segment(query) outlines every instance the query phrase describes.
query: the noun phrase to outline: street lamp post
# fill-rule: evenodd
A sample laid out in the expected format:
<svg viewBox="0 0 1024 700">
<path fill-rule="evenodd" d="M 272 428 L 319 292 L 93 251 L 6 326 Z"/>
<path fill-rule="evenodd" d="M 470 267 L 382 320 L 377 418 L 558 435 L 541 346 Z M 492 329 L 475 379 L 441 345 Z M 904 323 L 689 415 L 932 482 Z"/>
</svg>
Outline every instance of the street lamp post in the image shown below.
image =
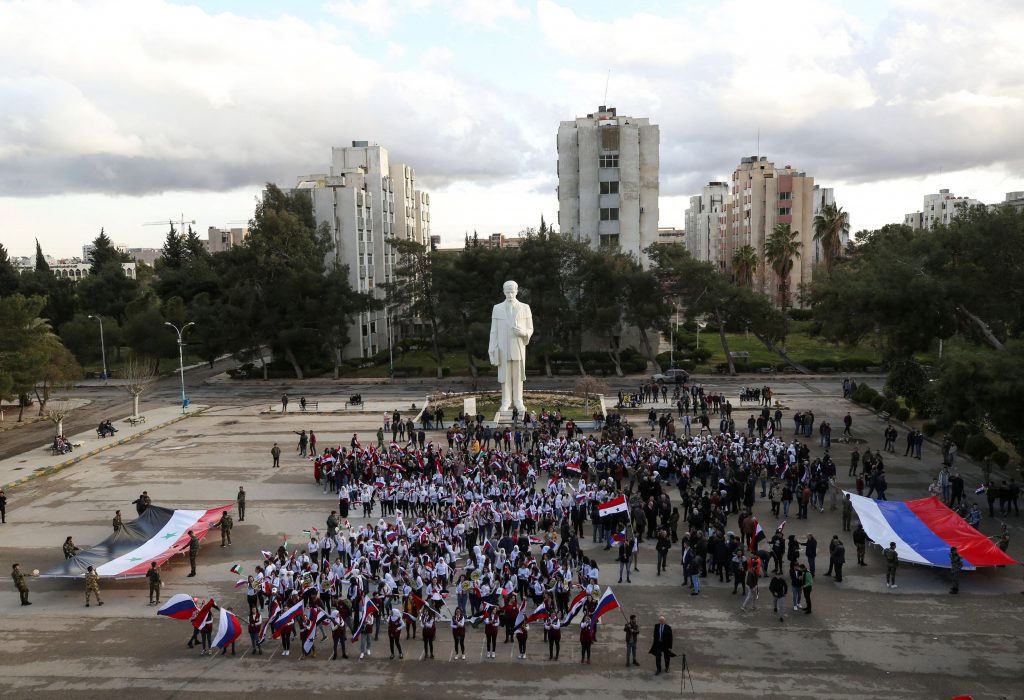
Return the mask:
<svg viewBox="0 0 1024 700">
<path fill-rule="evenodd" d="M 97 320 L 99 321 L 101 345 L 101 353 L 103 369 L 103 381 L 106 382 L 108 375 L 105 357 L 105 346 L 102 317 L 99 315 L 89 315 L 88 318 Z"/>
<path fill-rule="evenodd" d="M 176 331 L 178 340 L 179 354 L 179 369 L 181 381 L 181 395 L 182 413 L 186 413 L 186 398 L 184 382 L 183 359 L 183 334 L 188 328 L 195 325 L 193 321 L 186 324 L 179 329 L 175 324 L 165 321 L 165 325 L 170 327 Z"/>
</svg>

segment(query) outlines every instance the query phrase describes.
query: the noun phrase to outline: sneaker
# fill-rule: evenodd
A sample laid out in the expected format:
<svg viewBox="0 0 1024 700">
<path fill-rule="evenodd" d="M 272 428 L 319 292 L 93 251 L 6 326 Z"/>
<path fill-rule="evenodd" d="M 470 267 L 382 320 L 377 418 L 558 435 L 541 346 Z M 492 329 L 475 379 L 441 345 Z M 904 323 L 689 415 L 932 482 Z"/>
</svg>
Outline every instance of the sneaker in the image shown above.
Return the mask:
<svg viewBox="0 0 1024 700">
<path fill-rule="evenodd" d="M 898 587 L 897 584 L 893 583 L 891 586 L 891 588 L 895 588 L 894 589 Z"/>
<path fill-rule="evenodd" d="M 793 609 L 795 611 L 799 610 L 799 606 L 794 604 Z"/>
<path fill-rule="evenodd" d="M 365 655 L 364 653 L 360 653 L 359 659 L 363 659 Z"/>
</svg>

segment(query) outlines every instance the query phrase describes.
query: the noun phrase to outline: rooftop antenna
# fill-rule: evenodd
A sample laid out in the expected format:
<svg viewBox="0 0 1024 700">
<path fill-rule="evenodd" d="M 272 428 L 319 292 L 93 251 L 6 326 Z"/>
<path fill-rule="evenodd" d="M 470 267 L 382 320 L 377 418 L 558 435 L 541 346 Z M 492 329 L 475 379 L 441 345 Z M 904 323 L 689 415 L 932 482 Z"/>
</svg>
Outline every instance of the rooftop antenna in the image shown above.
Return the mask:
<svg viewBox="0 0 1024 700">
<path fill-rule="evenodd" d="M 604 94 L 604 99 L 602 104 L 607 105 L 607 98 L 608 90 L 610 79 L 611 69 L 608 69 L 606 80 L 606 84 Z"/>
<path fill-rule="evenodd" d="M 759 161 L 759 127 L 757 128 L 756 137 L 756 150 L 757 158 Z"/>
</svg>

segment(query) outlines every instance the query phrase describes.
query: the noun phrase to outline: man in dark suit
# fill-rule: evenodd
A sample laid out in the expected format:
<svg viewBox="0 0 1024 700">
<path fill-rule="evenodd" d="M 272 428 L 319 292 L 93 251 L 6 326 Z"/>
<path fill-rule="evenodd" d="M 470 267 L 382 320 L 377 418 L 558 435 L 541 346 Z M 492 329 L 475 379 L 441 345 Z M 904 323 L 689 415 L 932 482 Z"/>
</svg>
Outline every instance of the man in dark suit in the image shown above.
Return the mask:
<svg viewBox="0 0 1024 700">
<path fill-rule="evenodd" d="M 660 616 L 658 623 L 654 627 L 653 638 L 653 642 L 649 653 L 655 656 L 656 662 L 656 675 L 662 674 L 662 662 L 664 659 L 664 671 L 667 673 L 669 669 L 669 662 L 671 657 L 676 656 L 672 651 L 673 638 L 672 635 L 672 628 L 666 624 L 664 616 Z"/>
</svg>

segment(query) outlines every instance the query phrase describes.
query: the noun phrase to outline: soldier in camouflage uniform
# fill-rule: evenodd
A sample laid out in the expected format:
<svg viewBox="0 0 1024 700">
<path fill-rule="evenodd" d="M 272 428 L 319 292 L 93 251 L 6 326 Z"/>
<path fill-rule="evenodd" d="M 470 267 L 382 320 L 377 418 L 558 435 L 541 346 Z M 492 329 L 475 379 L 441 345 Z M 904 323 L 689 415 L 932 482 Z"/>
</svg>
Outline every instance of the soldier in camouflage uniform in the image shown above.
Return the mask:
<svg viewBox="0 0 1024 700">
<path fill-rule="evenodd" d="M 196 574 L 196 560 L 199 549 L 199 541 L 192 530 L 188 530 L 189 537 L 188 552 L 189 560 L 191 571 L 188 577 L 194 577 Z"/>
<path fill-rule="evenodd" d="M 952 584 L 949 593 L 954 594 L 958 594 L 958 588 L 959 574 L 962 567 L 962 559 L 958 552 L 956 547 L 950 547 L 951 582 Z"/>
<path fill-rule="evenodd" d="M 15 587 L 18 591 L 20 596 L 22 606 L 31 605 L 31 603 L 28 599 L 29 590 L 26 580 L 26 575 L 20 570 L 20 566 L 18 563 L 14 563 L 12 569 L 12 577 Z"/>
<path fill-rule="evenodd" d="M 160 601 L 161 577 L 156 562 L 152 562 L 149 570 L 147 571 L 146 576 L 149 581 L 149 605 L 158 605 Z"/>
<path fill-rule="evenodd" d="M 122 517 L 120 510 L 116 510 L 112 522 L 113 531 L 116 535 L 119 531 L 123 525 Z"/>
<path fill-rule="evenodd" d="M 85 575 L 86 601 L 86 607 L 90 607 L 90 602 L 91 596 L 95 595 L 98 605 L 102 606 L 104 602 L 100 599 L 99 582 L 99 577 L 93 566 L 89 566 Z"/>
<path fill-rule="evenodd" d="M 231 530 L 233 526 L 233 520 L 228 511 L 224 511 L 219 524 L 221 532 L 221 547 L 225 547 L 231 545 Z"/>
<path fill-rule="evenodd" d="M 69 559 L 77 555 L 79 548 L 75 545 L 71 536 L 68 536 L 63 546 L 63 552 L 65 559 Z"/>
<path fill-rule="evenodd" d="M 240 484 L 237 496 L 237 502 L 239 517 L 239 522 L 243 522 L 245 518 L 246 494 L 243 487 Z"/>
</svg>

